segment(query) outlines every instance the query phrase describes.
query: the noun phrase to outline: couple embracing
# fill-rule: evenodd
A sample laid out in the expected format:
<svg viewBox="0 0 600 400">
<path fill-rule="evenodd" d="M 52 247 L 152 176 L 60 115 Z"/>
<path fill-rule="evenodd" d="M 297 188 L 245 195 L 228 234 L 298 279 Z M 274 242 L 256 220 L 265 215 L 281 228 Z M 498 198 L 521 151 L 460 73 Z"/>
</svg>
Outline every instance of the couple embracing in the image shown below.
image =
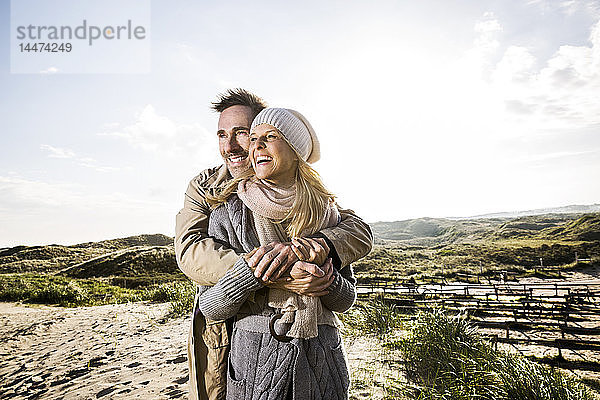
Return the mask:
<svg viewBox="0 0 600 400">
<path fill-rule="evenodd" d="M 349 310 L 356 298 L 356 281 L 350 264 L 367 254 L 372 246 L 372 236 L 369 226 L 351 211 L 340 209 L 318 174 L 310 165 L 320 159 L 320 146 L 315 130 L 304 116 L 295 110 L 284 108 L 268 108 L 260 98 L 242 89 L 234 89 L 220 96 L 212 108 L 220 113 L 217 133 L 223 165 L 202 172 L 189 183 L 183 209 L 177 214 L 175 245 L 178 264 L 183 272 L 198 285 L 190 331 L 188 351 L 191 399 L 340 400 L 348 398 L 349 376 L 347 362 L 339 330 L 341 324 L 335 314 Z"/>
</svg>

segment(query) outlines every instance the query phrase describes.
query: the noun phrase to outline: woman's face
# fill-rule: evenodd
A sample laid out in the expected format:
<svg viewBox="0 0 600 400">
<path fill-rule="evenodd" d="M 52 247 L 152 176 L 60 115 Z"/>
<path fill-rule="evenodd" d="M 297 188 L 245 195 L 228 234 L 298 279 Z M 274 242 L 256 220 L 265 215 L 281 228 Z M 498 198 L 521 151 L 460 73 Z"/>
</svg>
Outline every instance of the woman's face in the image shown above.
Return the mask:
<svg viewBox="0 0 600 400">
<path fill-rule="evenodd" d="M 252 166 L 257 177 L 279 186 L 287 186 L 294 183 L 298 160 L 296 154 L 287 143 L 279 131 L 273 126 L 266 124 L 261 124 L 254 128 L 250 135 L 250 146 L 249 150 Z"/>
</svg>

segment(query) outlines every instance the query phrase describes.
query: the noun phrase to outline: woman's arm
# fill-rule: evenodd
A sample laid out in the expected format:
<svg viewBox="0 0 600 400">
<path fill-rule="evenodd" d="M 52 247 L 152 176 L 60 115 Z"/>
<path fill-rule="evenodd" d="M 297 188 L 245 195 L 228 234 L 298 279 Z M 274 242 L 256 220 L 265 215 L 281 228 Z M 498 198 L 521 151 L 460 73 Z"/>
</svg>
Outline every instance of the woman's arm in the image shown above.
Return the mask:
<svg viewBox="0 0 600 400">
<path fill-rule="evenodd" d="M 356 279 L 353 273 L 352 265 L 348 265 L 339 271 L 333 270 L 334 279 L 330 286 L 327 289 L 329 293 L 320 297 L 322 304 L 330 310 L 336 312 L 345 312 L 355 303 L 357 295 L 356 286 Z"/>
<path fill-rule="evenodd" d="M 240 307 L 246 300 L 250 293 L 263 287 L 262 283 L 254 276 L 253 272 L 248 265 L 244 257 L 240 257 L 233 267 L 227 271 L 223 277 L 213 286 L 204 291 L 199 297 L 199 307 L 202 313 L 207 319 L 214 320 L 223 320 L 236 315 Z"/>
</svg>

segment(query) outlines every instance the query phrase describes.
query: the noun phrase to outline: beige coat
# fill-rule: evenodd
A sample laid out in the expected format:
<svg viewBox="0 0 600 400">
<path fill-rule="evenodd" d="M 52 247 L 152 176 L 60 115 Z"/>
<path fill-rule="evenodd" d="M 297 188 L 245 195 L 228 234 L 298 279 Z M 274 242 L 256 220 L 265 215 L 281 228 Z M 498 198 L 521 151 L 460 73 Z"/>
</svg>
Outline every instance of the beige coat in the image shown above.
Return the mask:
<svg viewBox="0 0 600 400">
<path fill-rule="evenodd" d="M 203 171 L 190 182 L 185 195 L 184 206 L 176 216 L 175 251 L 179 267 L 196 285 L 213 286 L 238 259 L 240 255 L 225 245 L 215 241 L 207 235 L 210 212 L 210 208 L 205 198 L 206 193 L 211 193 L 231 178 L 225 165 Z M 188 343 L 188 357 L 190 377 L 190 400 L 221 399 L 224 392 L 227 354 L 229 350 L 229 339 L 224 322 L 207 322 L 195 305 Z M 320 231 L 333 245 L 343 267 L 365 256 L 372 248 L 373 239 L 370 227 L 350 210 L 340 209 L 341 221 L 337 226 Z"/>
</svg>

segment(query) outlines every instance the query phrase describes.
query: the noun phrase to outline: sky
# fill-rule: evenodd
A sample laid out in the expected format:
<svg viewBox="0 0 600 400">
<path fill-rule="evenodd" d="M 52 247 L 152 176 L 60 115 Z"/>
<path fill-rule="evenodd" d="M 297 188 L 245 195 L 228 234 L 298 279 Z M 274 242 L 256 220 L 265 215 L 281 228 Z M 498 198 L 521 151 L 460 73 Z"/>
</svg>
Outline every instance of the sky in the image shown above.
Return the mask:
<svg viewBox="0 0 600 400">
<path fill-rule="evenodd" d="M 150 69 L 139 73 L 68 73 L 52 67 L 36 73 L 11 73 L 10 0 L 0 0 L 0 246 L 80 243 L 146 233 L 174 234 L 174 224 L 188 182 L 203 169 L 221 164 L 216 139 L 217 116 L 208 106 L 226 88 L 243 87 L 264 98 L 272 106 L 293 108 L 303 113 L 314 127 L 321 143 L 322 160 L 313 165 L 342 207 L 354 209 L 367 222 L 399 220 L 422 217 L 452 217 L 600 202 L 600 1 L 544 0 L 299 1 L 150 1 Z M 134 10 L 136 2 L 125 2 Z"/>
</svg>

